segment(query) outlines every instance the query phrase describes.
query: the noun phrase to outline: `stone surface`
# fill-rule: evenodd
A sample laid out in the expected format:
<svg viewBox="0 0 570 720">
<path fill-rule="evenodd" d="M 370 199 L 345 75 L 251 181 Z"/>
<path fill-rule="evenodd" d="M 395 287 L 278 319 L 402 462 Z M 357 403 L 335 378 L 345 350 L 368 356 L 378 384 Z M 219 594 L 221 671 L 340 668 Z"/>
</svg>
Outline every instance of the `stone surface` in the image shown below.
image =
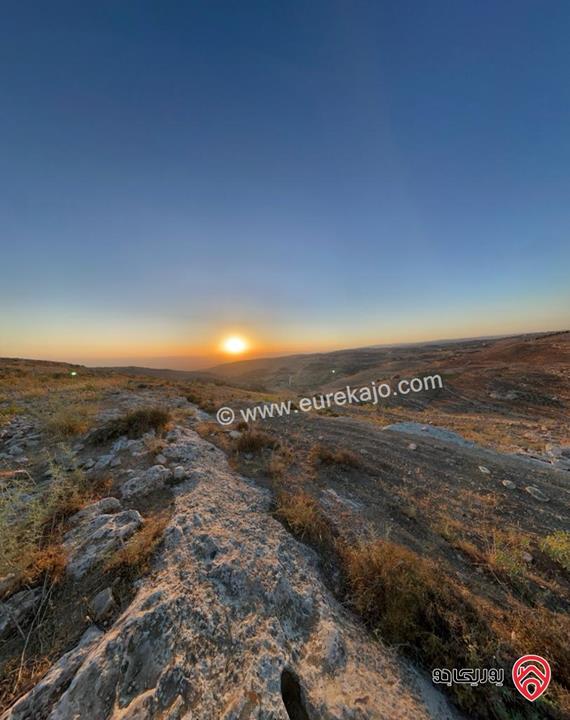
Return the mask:
<svg viewBox="0 0 570 720">
<path fill-rule="evenodd" d="M 155 465 L 138 475 L 131 477 L 122 484 L 121 491 L 123 498 L 131 498 L 135 496 L 142 496 L 154 491 L 161 489 L 172 476 L 172 471 L 162 465 Z"/>
<path fill-rule="evenodd" d="M 93 615 L 93 619 L 99 622 L 105 620 L 113 611 L 116 607 L 116 605 L 111 587 L 107 587 L 95 595 L 89 602 L 89 607 Z"/>
<path fill-rule="evenodd" d="M 39 720 L 47 717 L 51 706 L 69 682 L 89 652 L 97 643 L 103 635 L 102 631 L 91 625 L 83 635 L 78 645 L 59 659 L 36 685 L 2 716 L 2 720 Z"/>
<path fill-rule="evenodd" d="M 185 469 L 184 466 L 180 465 L 176 466 L 173 470 L 173 479 L 178 482 L 179 482 L 185 479 L 187 474 Z"/>
<path fill-rule="evenodd" d="M 98 515 L 115 513 L 121 510 L 122 508 L 121 502 L 115 497 L 105 497 L 96 502 L 89 505 L 83 508 L 68 519 L 69 525 L 73 526 L 77 525 Z"/>
<path fill-rule="evenodd" d="M 11 632 L 16 630 L 23 625 L 38 607 L 41 599 L 41 588 L 23 590 L 17 593 L 4 602 L 0 603 L 0 639 Z"/>
<path fill-rule="evenodd" d="M 549 497 L 538 488 L 534 486 L 527 486 L 525 489 L 527 493 L 537 500 L 541 502 L 549 502 Z"/>
<path fill-rule="evenodd" d="M 80 578 L 109 555 L 118 550 L 131 535 L 142 526 L 142 518 L 136 510 L 125 510 L 114 514 L 99 514 L 89 518 L 67 533 L 64 539 L 64 548 L 68 556 L 67 573 L 75 579 Z"/>
</svg>

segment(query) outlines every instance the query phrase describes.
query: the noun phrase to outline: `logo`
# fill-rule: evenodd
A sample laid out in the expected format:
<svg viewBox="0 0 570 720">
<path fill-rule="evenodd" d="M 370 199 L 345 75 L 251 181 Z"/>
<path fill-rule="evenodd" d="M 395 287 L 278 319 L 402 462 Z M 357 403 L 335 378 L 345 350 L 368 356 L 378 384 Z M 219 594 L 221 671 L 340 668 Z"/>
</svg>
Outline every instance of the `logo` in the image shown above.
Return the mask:
<svg viewBox="0 0 570 720">
<path fill-rule="evenodd" d="M 528 700 L 532 702 L 539 698 L 547 689 L 551 679 L 551 669 L 549 663 L 543 657 L 536 655 L 525 655 L 518 659 L 513 666 L 512 671 L 512 676 L 513 682 L 518 691 Z"/>
</svg>

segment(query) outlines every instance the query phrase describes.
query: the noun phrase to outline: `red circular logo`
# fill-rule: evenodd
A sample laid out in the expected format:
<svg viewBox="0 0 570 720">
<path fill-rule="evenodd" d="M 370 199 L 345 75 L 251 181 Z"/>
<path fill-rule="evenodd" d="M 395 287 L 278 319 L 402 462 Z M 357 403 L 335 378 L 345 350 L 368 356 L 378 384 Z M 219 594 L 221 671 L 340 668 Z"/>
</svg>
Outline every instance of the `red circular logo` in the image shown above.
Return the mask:
<svg viewBox="0 0 570 720">
<path fill-rule="evenodd" d="M 518 691 L 528 700 L 533 702 L 545 692 L 551 680 L 551 669 L 547 660 L 537 655 L 526 655 L 519 658 L 512 667 L 512 676 L 513 682 Z"/>
</svg>

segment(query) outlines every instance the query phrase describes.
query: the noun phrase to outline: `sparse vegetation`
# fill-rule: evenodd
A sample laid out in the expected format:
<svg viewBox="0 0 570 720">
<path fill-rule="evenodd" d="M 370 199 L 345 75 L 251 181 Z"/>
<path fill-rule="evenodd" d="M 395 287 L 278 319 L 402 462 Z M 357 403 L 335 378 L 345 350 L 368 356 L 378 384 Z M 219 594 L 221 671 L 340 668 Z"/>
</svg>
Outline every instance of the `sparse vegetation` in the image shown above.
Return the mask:
<svg viewBox="0 0 570 720">
<path fill-rule="evenodd" d="M 163 533 L 168 521 L 168 515 L 157 515 L 146 519 L 142 528 L 126 542 L 124 546 L 107 561 L 105 568 L 107 572 L 132 579 L 139 576 L 148 570 L 150 560 L 154 551 L 162 538 Z"/>
<path fill-rule="evenodd" d="M 122 416 L 109 421 L 91 435 L 90 440 L 93 444 L 102 444 L 109 441 L 114 440 L 122 436 L 127 436 L 133 438 L 137 438 L 152 430 L 158 433 L 162 432 L 165 428 L 170 420 L 170 413 L 166 409 L 159 407 L 148 407 L 132 411 Z"/>
<path fill-rule="evenodd" d="M 360 466 L 360 460 L 356 454 L 349 450 L 341 448 L 334 450 L 322 444 L 318 444 L 311 449 L 310 456 L 310 460 L 313 464 L 334 465 L 356 468 Z"/>
<path fill-rule="evenodd" d="M 236 449 L 242 453 L 255 453 L 260 451 L 265 448 L 275 449 L 278 445 L 278 440 L 273 436 L 265 432 L 253 429 L 244 432 L 236 441 Z"/>
<path fill-rule="evenodd" d="M 286 523 L 294 534 L 300 538 L 318 546 L 326 544 L 330 547 L 334 537 L 333 531 L 317 500 L 307 492 L 299 491 L 295 492 L 280 492 L 277 497 L 276 516 Z"/>
<path fill-rule="evenodd" d="M 558 563 L 568 572 L 570 572 L 570 532 L 561 530 L 553 533 L 543 538 L 539 543 L 539 548 L 553 560 Z"/>
<path fill-rule="evenodd" d="M 3 482 L 0 491 L 0 540 L 2 547 L 0 558 L 0 576 L 14 574 L 20 583 L 30 583 L 46 572 L 56 579 L 61 576 L 64 560 L 60 545 L 64 522 L 68 516 L 82 507 L 90 496 L 90 491 L 83 473 L 78 468 L 67 472 L 64 468 L 68 461 L 64 457 L 63 462 L 50 461 L 52 479 L 48 482 L 38 486 L 27 473 L 13 474 L 9 482 Z"/>
<path fill-rule="evenodd" d="M 267 471 L 272 478 L 281 478 L 290 466 L 293 460 L 293 454 L 291 448 L 280 443 L 279 447 L 273 450 L 267 466 Z"/>
<path fill-rule="evenodd" d="M 92 425 L 94 413 L 94 408 L 90 405 L 75 403 L 68 406 L 62 402 L 60 406 L 49 414 L 45 421 L 45 430 L 50 437 L 57 441 L 64 441 L 74 436 L 85 433 Z"/>
</svg>

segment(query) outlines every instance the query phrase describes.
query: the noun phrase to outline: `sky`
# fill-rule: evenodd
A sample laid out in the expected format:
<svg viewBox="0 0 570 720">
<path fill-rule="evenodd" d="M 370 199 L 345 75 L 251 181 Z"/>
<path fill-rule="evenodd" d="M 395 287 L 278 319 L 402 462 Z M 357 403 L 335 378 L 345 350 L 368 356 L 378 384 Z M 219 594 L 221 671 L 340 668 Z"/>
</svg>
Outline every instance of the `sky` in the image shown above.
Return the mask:
<svg viewBox="0 0 570 720">
<path fill-rule="evenodd" d="M 177 2 L 28 2 L 3 2 L 0 41 L 0 354 L 95 364 L 134 364 L 165 367 L 205 367 L 221 360 L 220 341 L 231 334 L 248 340 L 248 357 L 389 343 L 570 328 L 570 4 L 566 1 L 397 1 Z"/>
</svg>

